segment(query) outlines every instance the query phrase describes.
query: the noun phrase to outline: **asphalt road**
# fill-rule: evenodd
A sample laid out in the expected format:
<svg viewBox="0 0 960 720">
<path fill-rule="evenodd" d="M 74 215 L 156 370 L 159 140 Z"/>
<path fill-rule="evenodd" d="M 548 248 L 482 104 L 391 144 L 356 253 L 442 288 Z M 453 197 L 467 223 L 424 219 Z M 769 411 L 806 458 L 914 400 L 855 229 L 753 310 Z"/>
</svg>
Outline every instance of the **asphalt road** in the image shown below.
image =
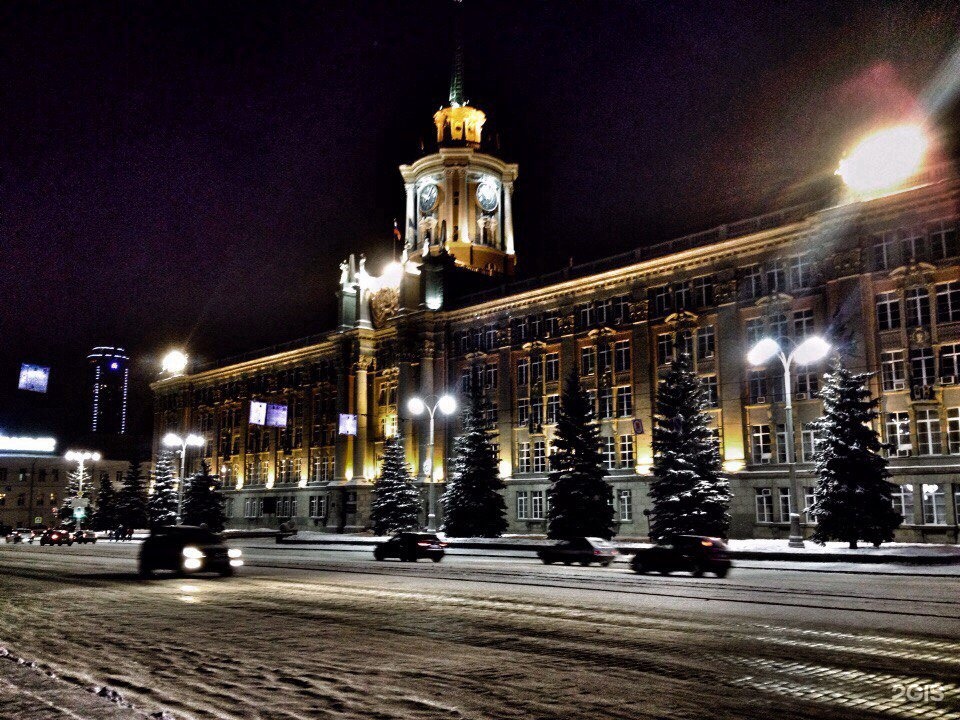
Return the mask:
<svg viewBox="0 0 960 720">
<path fill-rule="evenodd" d="M 375 562 L 367 553 L 244 542 L 247 565 L 234 579 L 170 578 L 142 582 L 134 576 L 137 544 L 59 548 L 0 545 L 0 644 L 79 687 L 108 686 L 144 712 L 165 711 L 175 718 L 726 718 L 839 718 L 894 717 L 960 719 L 960 576 L 921 569 L 916 576 L 885 565 L 835 573 L 757 564 L 735 568 L 726 579 L 634 575 L 623 562 L 608 568 L 545 566 L 532 559 L 449 556 L 441 563 Z M 13 685 L 0 662 L 0 679 Z"/>
</svg>

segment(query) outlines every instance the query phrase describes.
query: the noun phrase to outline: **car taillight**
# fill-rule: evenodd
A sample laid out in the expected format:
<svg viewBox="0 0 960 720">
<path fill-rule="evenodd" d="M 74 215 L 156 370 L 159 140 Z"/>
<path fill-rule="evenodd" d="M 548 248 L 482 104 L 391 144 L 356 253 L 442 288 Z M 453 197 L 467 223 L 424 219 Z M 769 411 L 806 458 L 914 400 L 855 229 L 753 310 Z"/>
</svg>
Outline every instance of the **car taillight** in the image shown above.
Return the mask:
<svg viewBox="0 0 960 720">
<path fill-rule="evenodd" d="M 447 543 L 441 542 L 440 542 L 436 544 L 440 545 L 438 546 L 441 547 L 447 547 Z"/>
<path fill-rule="evenodd" d="M 713 542 L 709 540 L 701 540 L 701 545 L 705 547 L 711 547 L 713 546 Z"/>
<path fill-rule="evenodd" d="M 594 555 L 602 555 L 601 550 L 597 549 L 594 550 Z"/>
<path fill-rule="evenodd" d="M 416 544 L 420 547 L 429 547 L 431 543 L 427 542 L 419 542 Z"/>
</svg>

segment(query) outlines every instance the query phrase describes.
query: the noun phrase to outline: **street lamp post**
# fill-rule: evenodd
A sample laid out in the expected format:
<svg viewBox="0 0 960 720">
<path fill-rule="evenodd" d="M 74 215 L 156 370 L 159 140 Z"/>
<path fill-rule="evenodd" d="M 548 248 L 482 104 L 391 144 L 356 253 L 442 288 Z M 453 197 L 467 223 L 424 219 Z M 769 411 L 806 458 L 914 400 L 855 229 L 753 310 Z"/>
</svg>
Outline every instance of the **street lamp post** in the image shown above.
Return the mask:
<svg viewBox="0 0 960 720">
<path fill-rule="evenodd" d="M 68 462 L 78 462 L 78 483 L 77 498 L 81 498 L 83 494 L 84 465 L 87 460 L 91 460 L 97 463 L 101 458 L 101 454 L 98 452 L 69 450 L 64 457 Z M 79 530 L 82 525 L 82 518 L 74 516 Z M 74 511 L 77 511 L 75 506 Z"/>
<path fill-rule="evenodd" d="M 778 342 L 771 338 L 764 338 L 758 341 L 747 355 L 748 362 L 754 366 L 764 365 L 775 356 L 781 361 L 783 368 L 787 440 L 786 441 L 786 460 L 789 475 L 790 491 L 794 499 L 794 507 L 799 510 L 802 496 L 795 473 L 794 452 L 794 428 L 792 398 L 791 368 L 793 364 L 806 365 L 823 359 L 829 352 L 831 348 L 830 344 L 820 336 L 811 336 L 795 347 L 789 355 L 784 352 Z M 800 530 L 798 513 L 791 513 L 791 532 L 789 542 L 789 547 L 804 547 L 804 541 Z"/>
<path fill-rule="evenodd" d="M 189 434 L 183 437 L 171 432 L 165 435 L 162 441 L 164 446 L 175 448 L 180 452 L 181 459 L 180 468 L 180 475 L 178 486 L 177 518 L 178 522 L 182 522 L 182 513 L 185 479 L 186 451 L 188 446 L 198 447 L 203 446 L 205 441 L 203 437 L 196 434 Z"/>
<path fill-rule="evenodd" d="M 451 415 L 457 408 L 456 400 L 450 394 L 445 394 L 439 397 L 433 395 L 427 396 L 427 400 L 434 399 L 435 401 L 432 406 L 428 404 L 421 398 L 416 396 L 409 399 L 407 406 L 410 413 L 415 416 L 420 416 L 426 411 L 429 417 L 427 460 L 423 464 L 429 484 L 429 498 L 427 531 L 436 531 L 436 485 L 433 473 L 435 414 L 438 408 L 443 415 Z"/>
</svg>

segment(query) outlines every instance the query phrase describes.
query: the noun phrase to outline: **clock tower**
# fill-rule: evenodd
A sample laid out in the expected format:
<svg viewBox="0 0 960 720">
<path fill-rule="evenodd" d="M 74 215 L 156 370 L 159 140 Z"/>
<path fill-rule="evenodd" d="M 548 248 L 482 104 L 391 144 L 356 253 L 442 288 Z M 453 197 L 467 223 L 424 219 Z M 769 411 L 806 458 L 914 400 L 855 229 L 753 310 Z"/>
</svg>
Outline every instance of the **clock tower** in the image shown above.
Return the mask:
<svg viewBox="0 0 960 720">
<path fill-rule="evenodd" d="M 512 194 L 519 167 L 481 151 L 482 129 L 486 119 L 484 112 L 470 105 L 463 92 L 463 47 L 458 44 L 450 85 L 449 102 L 433 116 L 437 132 L 438 151 L 399 168 L 405 184 L 406 194 L 405 253 L 412 260 L 421 261 L 428 255 L 449 254 L 458 266 L 489 275 L 512 275 L 516 263 L 512 216 Z"/>
</svg>

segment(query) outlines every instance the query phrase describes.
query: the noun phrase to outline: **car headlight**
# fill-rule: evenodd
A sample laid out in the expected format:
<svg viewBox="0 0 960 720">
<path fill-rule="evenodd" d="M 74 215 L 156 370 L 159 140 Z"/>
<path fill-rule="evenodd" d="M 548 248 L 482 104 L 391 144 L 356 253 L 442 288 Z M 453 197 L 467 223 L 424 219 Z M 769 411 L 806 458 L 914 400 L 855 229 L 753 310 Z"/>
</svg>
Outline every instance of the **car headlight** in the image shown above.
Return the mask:
<svg viewBox="0 0 960 720">
<path fill-rule="evenodd" d="M 229 558 L 241 558 L 242 554 L 241 550 L 236 548 L 230 548 L 227 552 Z"/>
<path fill-rule="evenodd" d="M 205 557 L 204 553 L 200 549 L 192 546 L 188 546 L 183 549 L 182 554 L 184 558 L 193 559 L 201 559 Z"/>
</svg>

